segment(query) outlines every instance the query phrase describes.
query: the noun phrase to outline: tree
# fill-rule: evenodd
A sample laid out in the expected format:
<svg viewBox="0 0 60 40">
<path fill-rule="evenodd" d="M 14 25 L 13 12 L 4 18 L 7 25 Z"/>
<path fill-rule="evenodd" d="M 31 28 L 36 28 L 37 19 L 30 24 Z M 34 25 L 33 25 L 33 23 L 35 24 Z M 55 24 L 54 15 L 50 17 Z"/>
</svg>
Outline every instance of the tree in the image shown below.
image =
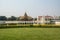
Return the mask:
<svg viewBox="0 0 60 40">
<path fill-rule="evenodd" d="M 38 18 L 33 18 L 34 21 L 38 20 L 36 19 Z"/>
<path fill-rule="evenodd" d="M 14 16 L 12 16 L 8 18 L 8 20 L 13 21 L 17 20 L 18 19 Z"/>
<path fill-rule="evenodd" d="M 5 16 L 0 16 L 0 21 L 6 21 L 7 19 L 7 17 Z"/>
<path fill-rule="evenodd" d="M 17 21 L 20 21 L 20 17 L 17 17 Z"/>
<path fill-rule="evenodd" d="M 59 15 L 59 19 L 60 21 L 60 17 Z"/>
</svg>

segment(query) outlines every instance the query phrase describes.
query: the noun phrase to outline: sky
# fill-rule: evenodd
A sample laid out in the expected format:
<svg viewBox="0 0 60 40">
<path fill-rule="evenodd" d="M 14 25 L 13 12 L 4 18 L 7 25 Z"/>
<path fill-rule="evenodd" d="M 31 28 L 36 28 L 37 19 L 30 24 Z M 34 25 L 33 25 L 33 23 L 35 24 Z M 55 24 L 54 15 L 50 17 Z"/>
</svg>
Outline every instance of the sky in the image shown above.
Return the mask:
<svg viewBox="0 0 60 40">
<path fill-rule="evenodd" d="M 0 0 L 0 16 L 8 16 L 6 17 L 13 16 L 23 16 L 25 12 L 30 16 L 34 17 L 47 15 L 56 16 L 60 16 L 60 0 Z"/>
</svg>

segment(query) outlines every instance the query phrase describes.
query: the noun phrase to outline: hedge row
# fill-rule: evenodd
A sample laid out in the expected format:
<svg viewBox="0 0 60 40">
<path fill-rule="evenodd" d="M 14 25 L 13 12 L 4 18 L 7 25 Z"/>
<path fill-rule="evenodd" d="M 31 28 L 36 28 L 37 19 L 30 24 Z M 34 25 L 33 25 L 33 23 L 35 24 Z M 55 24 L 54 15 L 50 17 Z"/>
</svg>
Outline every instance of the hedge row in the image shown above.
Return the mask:
<svg viewBox="0 0 60 40">
<path fill-rule="evenodd" d="M 45 25 L 41 25 L 35 26 L 31 25 L 27 26 L 7 26 L 1 25 L 0 28 L 60 28 L 60 26 L 58 26 L 52 25 L 54 26 L 50 25 L 51 26 Z"/>
</svg>

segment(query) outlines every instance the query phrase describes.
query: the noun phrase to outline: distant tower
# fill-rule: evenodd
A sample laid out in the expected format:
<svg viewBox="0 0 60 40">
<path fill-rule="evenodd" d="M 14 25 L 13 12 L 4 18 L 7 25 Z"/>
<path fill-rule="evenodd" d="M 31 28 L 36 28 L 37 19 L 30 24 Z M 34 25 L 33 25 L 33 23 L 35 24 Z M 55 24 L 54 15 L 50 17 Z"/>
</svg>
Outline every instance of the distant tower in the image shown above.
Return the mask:
<svg viewBox="0 0 60 40">
<path fill-rule="evenodd" d="M 25 12 L 24 16 L 27 17 L 28 16 L 26 12 Z"/>
<path fill-rule="evenodd" d="M 24 17 L 24 21 L 28 21 L 28 16 L 26 12 L 25 11 Z"/>
</svg>

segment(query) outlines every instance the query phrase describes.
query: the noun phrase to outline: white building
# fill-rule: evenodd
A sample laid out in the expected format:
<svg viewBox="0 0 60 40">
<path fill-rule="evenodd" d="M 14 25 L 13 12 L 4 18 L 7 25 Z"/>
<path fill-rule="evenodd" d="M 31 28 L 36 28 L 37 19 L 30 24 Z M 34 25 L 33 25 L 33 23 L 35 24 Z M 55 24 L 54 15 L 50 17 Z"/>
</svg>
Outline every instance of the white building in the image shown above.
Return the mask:
<svg viewBox="0 0 60 40">
<path fill-rule="evenodd" d="M 50 23 L 50 19 L 54 19 L 53 18 L 52 16 L 38 16 L 37 19 L 37 24 L 45 24 L 48 23 L 46 24 Z"/>
</svg>

